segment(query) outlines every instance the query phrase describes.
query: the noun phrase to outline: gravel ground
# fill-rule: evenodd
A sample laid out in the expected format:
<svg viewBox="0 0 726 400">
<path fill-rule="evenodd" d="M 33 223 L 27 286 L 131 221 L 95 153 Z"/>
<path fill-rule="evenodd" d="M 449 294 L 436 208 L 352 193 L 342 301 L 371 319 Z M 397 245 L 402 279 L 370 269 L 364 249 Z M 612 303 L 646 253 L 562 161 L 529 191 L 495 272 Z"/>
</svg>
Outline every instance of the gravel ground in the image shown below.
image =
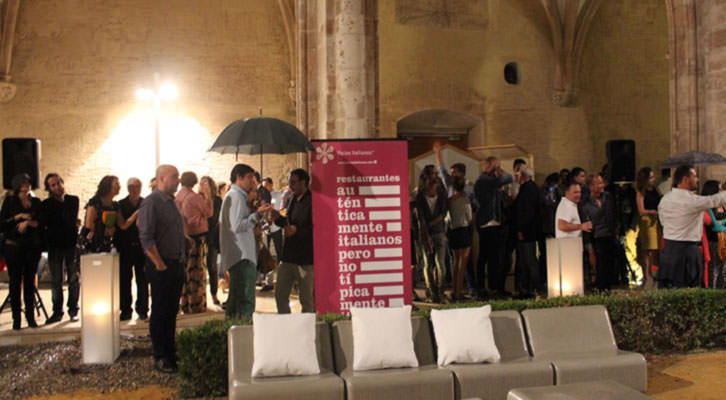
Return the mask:
<svg viewBox="0 0 726 400">
<path fill-rule="evenodd" d="M 152 368 L 152 353 L 150 338 L 121 338 L 121 355 L 113 365 L 85 365 L 81 363 L 80 341 L 48 343 L 37 345 L 0 347 L 0 399 L 20 399 L 32 396 L 45 396 L 87 389 L 108 393 L 122 390 L 126 391 L 149 385 L 176 387 L 176 375 L 162 374 Z"/>
</svg>

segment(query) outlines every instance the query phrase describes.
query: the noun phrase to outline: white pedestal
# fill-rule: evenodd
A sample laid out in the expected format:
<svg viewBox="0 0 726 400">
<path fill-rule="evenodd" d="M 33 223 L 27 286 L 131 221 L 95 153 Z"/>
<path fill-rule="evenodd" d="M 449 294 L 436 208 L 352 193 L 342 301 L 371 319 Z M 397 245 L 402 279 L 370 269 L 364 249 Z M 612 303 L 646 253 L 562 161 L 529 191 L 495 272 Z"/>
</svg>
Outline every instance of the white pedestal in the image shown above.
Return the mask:
<svg viewBox="0 0 726 400">
<path fill-rule="evenodd" d="M 84 364 L 102 363 L 107 364 L 113 363 L 119 355 L 120 351 L 119 255 L 110 253 L 100 253 L 98 254 L 89 254 L 81 256 L 81 282 L 82 302 L 81 306 L 82 322 L 81 334 L 82 360 Z"/>
<path fill-rule="evenodd" d="M 583 262 L 583 252 L 582 237 L 576 238 L 563 238 L 557 239 L 553 238 L 547 239 L 546 243 L 547 247 L 547 269 L 548 297 L 566 296 L 575 295 L 584 295 Z"/>
</svg>

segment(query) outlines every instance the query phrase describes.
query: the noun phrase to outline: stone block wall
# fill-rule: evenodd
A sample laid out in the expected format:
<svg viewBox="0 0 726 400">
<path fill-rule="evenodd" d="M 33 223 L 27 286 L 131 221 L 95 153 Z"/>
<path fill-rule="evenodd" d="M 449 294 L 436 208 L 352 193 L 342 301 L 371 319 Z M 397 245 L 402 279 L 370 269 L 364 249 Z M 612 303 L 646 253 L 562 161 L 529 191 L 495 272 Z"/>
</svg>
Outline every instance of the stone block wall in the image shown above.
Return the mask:
<svg viewBox="0 0 726 400">
<path fill-rule="evenodd" d="M 290 95 L 290 57 L 278 2 L 251 0 L 200 2 L 189 0 L 146 1 L 142 0 L 23 0 L 19 14 L 12 73 L 19 92 L 11 102 L 0 105 L 1 137 L 36 137 L 42 140 L 41 173 L 55 171 L 65 177 L 68 191 L 89 199 L 103 174 L 116 174 L 123 180 L 136 175 L 146 183 L 153 174 L 154 115 L 151 106 L 134 99 L 137 87 L 154 87 L 154 73 L 178 85 L 179 99 L 161 106 L 161 160 L 224 181 L 235 158 L 205 152 L 222 128 L 238 118 L 257 115 L 260 105 L 264 114 L 296 123 L 296 111 Z M 565 167 L 581 166 L 591 170 L 600 168 L 605 160 L 604 144 L 608 139 L 633 138 L 638 144 L 638 165 L 653 165 L 667 156 L 669 146 L 667 52 L 668 31 L 663 0 L 606 0 L 592 24 L 585 47 L 577 105 L 563 108 L 551 102 L 555 69 L 549 24 L 539 1 L 529 0 L 456 0 L 441 2 L 402 0 L 379 0 L 378 5 L 378 107 L 381 137 L 395 137 L 397 121 L 421 110 L 442 109 L 465 113 L 482 122 L 468 135 L 469 146 L 516 143 L 533 153 L 538 176 Z M 265 156 L 263 174 L 274 179 L 277 187 L 302 160 L 294 156 Z M 519 85 L 504 82 L 504 65 L 516 61 L 521 72 Z M 713 84 L 719 82 L 721 55 L 714 50 L 708 58 Z M 716 23 L 707 40 L 718 45 L 721 35 Z M 240 156 L 239 160 L 258 168 L 259 157 Z M 717 84 L 708 98 L 711 104 L 720 104 Z M 324 85 L 323 80 L 304 75 L 310 85 Z M 326 77 L 321 64 L 311 74 Z M 716 116 L 711 125 L 722 130 Z"/>
<path fill-rule="evenodd" d="M 637 140 L 638 165 L 651 165 L 666 158 L 669 152 L 667 43 L 668 35 L 665 6 L 661 0 L 628 1 L 612 0 L 604 2 L 591 27 L 585 47 L 577 104 L 573 107 L 561 107 L 553 104 L 551 100 L 555 69 L 549 26 L 540 2 L 527 0 L 488 0 L 439 2 L 416 2 L 399 0 L 379 2 L 380 106 L 381 136 L 396 137 L 396 122 L 408 115 L 427 109 L 445 109 L 466 113 L 483 121 L 481 134 L 469 134 L 469 146 L 517 143 L 533 154 L 538 178 L 551 171 L 578 166 L 598 171 L 605 162 L 605 142 L 610 139 L 631 138 Z M 516 62 L 520 70 L 520 83 L 514 86 L 505 82 L 503 68 L 509 62 Z"/>
<path fill-rule="evenodd" d="M 180 92 L 177 100 L 161 105 L 161 161 L 174 163 L 181 171 L 193 170 L 199 175 L 208 174 L 218 180 L 228 180 L 229 171 L 235 162 L 233 154 L 222 156 L 205 152 L 215 137 L 228 123 L 243 117 L 256 116 L 260 106 L 265 114 L 295 123 L 295 110 L 288 92 L 290 67 L 280 12 L 276 2 L 251 0 L 201 2 L 189 0 L 146 1 L 142 0 L 23 0 L 20 8 L 12 68 L 13 82 L 19 87 L 15 100 L 0 105 L 1 137 L 35 137 L 42 141 L 41 174 L 56 171 L 64 177 L 68 192 L 81 195 L 83 202 L 92 195 L 100 178 L 107 174 L 119 175 L 124 187 L 126 178 L 137 176 L 147 183 L 154 173 L 154 118 L 152 105 L 136 101 L 135 90 L 140 87 L 154 87 L 154 74 L 175 84 Z M 277 187 L 297 164 L 297 156 L 265 156 L 264 175 L 273 177 Z M 259 168 L 259 156 L 240 156 L 239 160 Z M 42 191 L 36 191 L 41 199 L 47 195 Z"/>
<path fill-rule="evenodd" d="M 607 141 L 613 139 L 634 139 L 636 143 L 636 168 L 649 166 L 658 171 L 659 166 L 670 154 L 668 43 L 668 26 L 665 3 L 660 0 L 645 0 L 634 2 L 624 0 L 604 1 L 592 24 L 585 47 L 581 80 L 581 104 L 586 116 L 586 129 L 590 131 L 593 145 L 592 161 L 597 169 L 607 162 L 605 150 Z"/>
<path fill-rule="evenodd" d="M 726 89 L 726 1 L 712 0 L 703 0 L 696 3 L 697 11 L 698 69 L 700 85 L 699 90 L 699 141 L 700 150 L 726 155 Z M 722 180 L 726 179 L 726 166 L 715 166 L 706 168 L 702 171 L 701 182 L 705 182 L 706 178 Z"/>
</svg>

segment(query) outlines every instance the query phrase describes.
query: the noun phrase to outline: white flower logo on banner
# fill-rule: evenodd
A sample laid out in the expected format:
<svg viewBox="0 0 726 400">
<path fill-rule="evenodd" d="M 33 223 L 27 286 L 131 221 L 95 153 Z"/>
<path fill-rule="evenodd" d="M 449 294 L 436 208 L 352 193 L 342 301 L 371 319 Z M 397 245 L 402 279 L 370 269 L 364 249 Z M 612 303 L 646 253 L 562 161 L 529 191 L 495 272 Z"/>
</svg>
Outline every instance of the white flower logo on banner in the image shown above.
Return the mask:
<svg viewBox="0 0 726 400">
<path fill-rule="evenodd" d="M 327 162 L 334 159 L 334 153 L 335 149 L 331 146 L 330 147 L 327 143 L 323 143 L 321 147 L 316 147 L 316 159 L 320 161 L 324 164 L 327 164 Z"/>
</svg>

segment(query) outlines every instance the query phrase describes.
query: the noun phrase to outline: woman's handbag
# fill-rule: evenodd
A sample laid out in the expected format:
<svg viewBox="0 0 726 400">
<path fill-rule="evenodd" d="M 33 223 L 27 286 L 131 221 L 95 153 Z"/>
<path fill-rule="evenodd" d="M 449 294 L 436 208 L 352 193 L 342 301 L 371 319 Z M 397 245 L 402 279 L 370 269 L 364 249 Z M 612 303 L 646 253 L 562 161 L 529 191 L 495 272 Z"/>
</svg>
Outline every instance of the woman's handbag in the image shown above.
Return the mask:
<svg viewBox="0 0 726 400">
<path fill-rule="evenodd" d="M 263 241 L 258 241 L 258 268 L 259 272 L 263 273 L 267 273 L 274 270 L 276 266 L 274 259 L 269 250 L 262 242 Z"/>
<path fill-rule="evenodd" d="M 718 256 L 722 261 L 726 261 L 726 237 L 725 232 L 718 232 L 717 236 L 718 238 Z"/>
</svg>

